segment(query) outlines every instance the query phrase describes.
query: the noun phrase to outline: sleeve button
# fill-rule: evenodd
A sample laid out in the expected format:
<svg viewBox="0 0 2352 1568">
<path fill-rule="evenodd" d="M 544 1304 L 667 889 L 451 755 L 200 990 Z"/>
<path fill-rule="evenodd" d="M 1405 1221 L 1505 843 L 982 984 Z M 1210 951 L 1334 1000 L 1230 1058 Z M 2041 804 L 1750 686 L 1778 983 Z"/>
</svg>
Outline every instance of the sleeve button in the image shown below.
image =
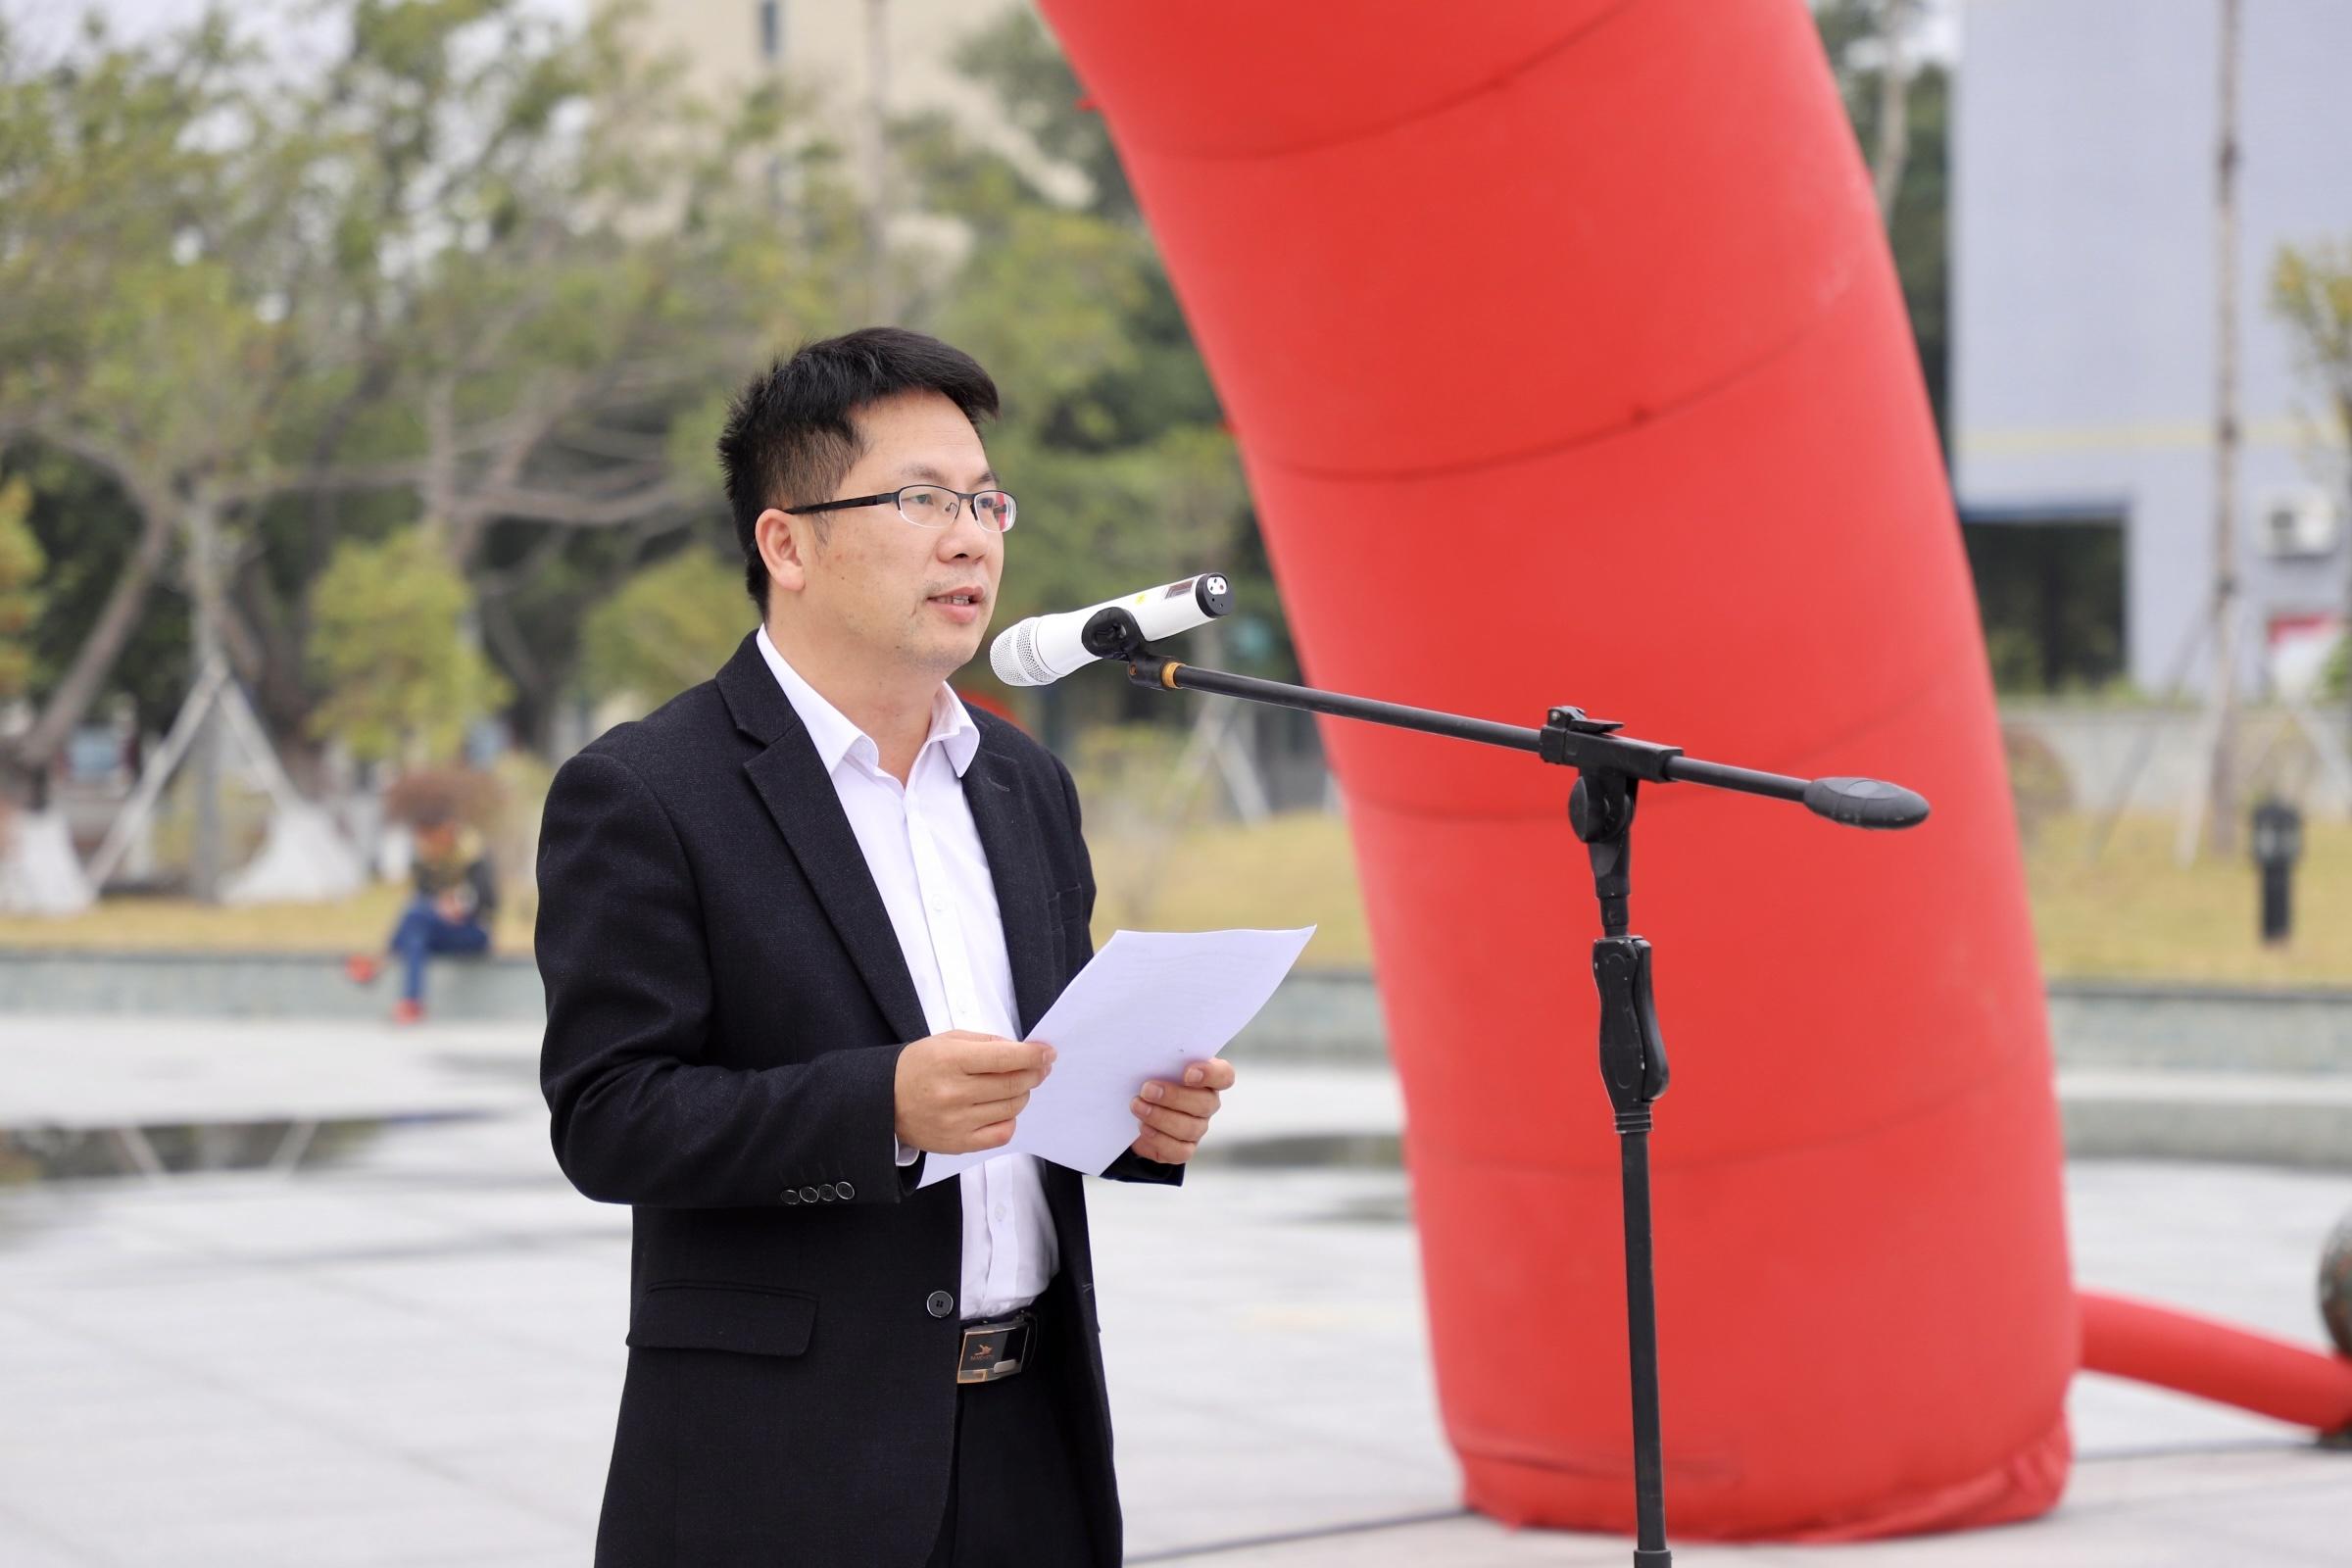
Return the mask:
<svg viewBox="0 0 2352 1568">
<path fill-rule="evenodd" d="M 835 1200 L 837 1194 L 836 1186 L 831 1183 L 820 1184 L 818 1191 L 819 1200 L 828 1201 Z"/>
<path fill-rule="evenodd" d="M 789 1205 L 797 1204 L 802 1200 L 797 1190 L 787 1188 L 780 1194 L 780 1202 Z"/>
<path fill-rule="evenodd" d="M 855 1189 L 851 1183 L 844 1181 L 836 1184 L 836 1195 L 839 1200 L 845 1201 L 852 1200 L 855 1196 Z"/>
<path fill-rule="evenodd" d="M 818 1201 L 820 1196 L 817 1188 L 813 1185 L 802 1187 L 799 1191 L 800 1201 L 811 1203 Z"/>
</svg>

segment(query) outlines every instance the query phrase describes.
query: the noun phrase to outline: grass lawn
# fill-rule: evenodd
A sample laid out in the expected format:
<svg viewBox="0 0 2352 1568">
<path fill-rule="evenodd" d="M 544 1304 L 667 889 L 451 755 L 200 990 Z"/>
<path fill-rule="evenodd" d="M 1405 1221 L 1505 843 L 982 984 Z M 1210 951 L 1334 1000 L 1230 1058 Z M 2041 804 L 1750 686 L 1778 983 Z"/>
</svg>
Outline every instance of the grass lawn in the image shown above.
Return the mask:
<svg viewBox="0 0 2352 1568">
<path fill-rule="evenodd" d="M 2305 828 L 2306 853 L 2296 874 L 2296 940 L 2284 951 L 2267 951 L 2256 941 L 2254 873 L 2244 861 L 2176 866 L 2170 818 L 2127 818 L 2095 864 L 2083 853 L 2094 825 L 2088 817 L 2059 817 L 2046 824 L 2028 851 L 2027 870 L 2043 965 L 2051 977 L 2352 985 L 2352 823 L 2315 820 Z M 1369 963 L 1368 938 L 1344 823 L 1336 817 L 1302 813 L 1259 827 L 1212 826 L 1160 846 L 1097 833 L 1093 841 L 1099 884 L 1097 938 L 1121 925 L 1184 929 L 1318 924 L 1304 961 L 1328 967 Z M 62 919 L 0 918 L 0 949 L 124 949 L 339 953 L 379 948 L 403 901 L 403 889 L 388 886 L 328 906 L 211 908 L 176 899 L 117 899 L 79 916 Z M 527 891 L 512 888 L 496 932 L 497 952 L 527 953 L 533 912 Z"/>
<path fill-rule="evenodd" d="M 2207 855 L 2184 870 L 2173 858 L 2177 824 L 2172 817 L 2126 817 L 2095 863 L 2085 854 L 2096 824 L 2085 815 L 2056 818 L 2041 831 L 2027 858 L 2029 887 L 2043 968 L 2049 976 L 2275 984 L 2352 985 L 2352 822 L 2313 819 L 2304 826 L 2304 855 L 2293 876 L 2293 940 L 2278 951 L 2265 948 L 2258 939 L 2258 877 L 2241 845 L 2239 859 L 2224 863 Z"/>
</svg>

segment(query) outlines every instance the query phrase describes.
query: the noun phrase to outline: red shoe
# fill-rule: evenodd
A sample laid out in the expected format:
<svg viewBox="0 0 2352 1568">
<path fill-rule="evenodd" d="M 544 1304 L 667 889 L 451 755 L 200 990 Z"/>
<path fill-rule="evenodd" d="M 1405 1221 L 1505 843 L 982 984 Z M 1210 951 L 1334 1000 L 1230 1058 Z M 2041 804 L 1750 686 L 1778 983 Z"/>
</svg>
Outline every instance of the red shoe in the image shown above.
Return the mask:
<svg viewBox="0 0 2352 1568">
<path fill-rule="evenodd" d="M 381 966 L 378 959 L 371 955 L 358 954 L 347 957 L 344 962 L 344 969 L 348 979 L 355 984 L 364 986 L 371 984 L 381 972 Z"/>
<path fill-rule="evenodd" d="M 403 998 L 395 1004 L 390 1020 L 396 1025 L 413 1025 L 421 1023 L 423 1019 L 423 1008 L 421 1004 L 416 1000 Z"/>
</svg>

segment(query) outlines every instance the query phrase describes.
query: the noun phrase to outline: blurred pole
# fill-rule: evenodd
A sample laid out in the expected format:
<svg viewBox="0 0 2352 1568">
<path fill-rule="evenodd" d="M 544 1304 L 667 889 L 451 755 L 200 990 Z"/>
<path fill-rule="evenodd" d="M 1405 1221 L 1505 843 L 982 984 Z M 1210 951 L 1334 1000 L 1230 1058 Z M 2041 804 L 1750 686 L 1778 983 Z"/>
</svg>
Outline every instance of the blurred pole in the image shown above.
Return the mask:
<svg viewBox="0 0 2352 1568">
<path fill-rule="evenodd" d="M 867 56 L 867 95 L 865 124 L 865 245 L 868 285 L 868 321 L 884 325 L 895 318 L 897 304 L 888 270 L 887 233 L 891 194 L 887 121 L 890 57 L 888 37 L 888 0 L 865 0 L 865 37 Z"/>
<path fill-rule="evenodd" d="M 2210 765 L 2206 807 L 2211 846 L 2219 856 L 2234 853 L 2238 808 L 2234 757 L 2237 725 L 2238 596 L 2236 546 L 2236 475 L 2238 443 L 2237 178 L 2240 156 L 2237 129 L 2241 0 L 2220 0 L 2221 25 L 2216 204 L 2217 339 L 2215 460 L 2215 518 L 2213 548 L 2215 651 Z"/>
<path fill-rule="evenodd" d="M 224 866 L 220 808 L 222 731 L 218 701 L 206 702 L 194 742 L 195 820 L 190 889 L 196 900 L 215 902 Z M 188 575 L 193 612 L 193 669 L 200 682 L 207 671 L 223 665 L 219 611 L 219 550 L 218 515 L 212 503 L 201 495 L 192 502 L 187 518 L 189 537 Z"/>
</svg>

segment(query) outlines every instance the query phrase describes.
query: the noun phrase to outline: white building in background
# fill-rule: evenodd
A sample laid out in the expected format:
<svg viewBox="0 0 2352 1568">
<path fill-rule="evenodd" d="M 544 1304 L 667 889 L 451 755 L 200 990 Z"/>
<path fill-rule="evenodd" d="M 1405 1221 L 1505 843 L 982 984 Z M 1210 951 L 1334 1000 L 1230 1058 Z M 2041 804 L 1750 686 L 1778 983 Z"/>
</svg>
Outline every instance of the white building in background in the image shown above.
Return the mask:
<svg viewBox="0 0 2352 1568">
<path fill-rule="evenodd" d="M 858 170 L 877 56 L 882 66 L 882 105 L 895 116 L 941 109 L 976 142 L 1004 153 L 1057 195 L 1083 194 L 1068 188 L 1074 172 L 1046 164 L 1025 137 L 1006 123 L 993 96 L 956 72 L 953 56 L 963 40 L 1016 10 L 1035 10 L 1031 0 L 663 0 L 643 10 L 638 22 L 648 51 L 684 60 L 690 86 L 714 95 L 737 93 L 772 75 L 815 95 L 818 117 L 853 152 L 851 167 Z"/>
<path fill-rule="evenodd" d="M 1952 416 L 1955 491 L 1978 557 L 2033 542 L 1998 530 L 2041 529 L 2040 545 L 2075 539 L 2084 548 L 2048 553 L 2090 576 L 2064 591 L 2113 594 L 2124 668 L 2141 689 L 2165 688 L 2205 613 L 2212 574 L 2217 326 L 2215 195 L 2221 0 L 1965 0 L 1952 123 Z M 2297 370 L 2292 340 L 2268 306 L 2270 272 L 2280 244 L 2352 239 L 2352 5 L 2342 0 L 2243 0 L 2239 100 L 2239 573 L 2246 617 L 2238 629 L 2249 689 L 2266 674 L 2265 649 L 2287 656 L 2336 624 L 2346 594 L 2345 461 L 2323 397 Z M 2197 689 L 2207 667 L 2202 652 L 2186 662 Z"/>
</svg>

